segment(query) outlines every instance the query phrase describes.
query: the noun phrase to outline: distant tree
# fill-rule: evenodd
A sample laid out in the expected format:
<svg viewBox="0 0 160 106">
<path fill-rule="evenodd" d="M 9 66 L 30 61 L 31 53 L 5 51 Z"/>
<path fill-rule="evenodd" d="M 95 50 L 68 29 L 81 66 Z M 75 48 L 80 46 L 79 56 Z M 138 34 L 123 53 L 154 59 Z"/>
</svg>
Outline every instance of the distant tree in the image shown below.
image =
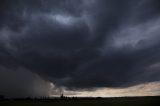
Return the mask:
<svg viewBox="0 0 160 106">
<path fill-rule="evenodd" d="M 0 100 L 4 99 L 6 97 L 4 95 L 0 95 Z"/>
<path fill-rule="evenodd" d="M 31 100 L 32 98 L 29 96 L 24 99 L 28 100 Z"/>
</svg>

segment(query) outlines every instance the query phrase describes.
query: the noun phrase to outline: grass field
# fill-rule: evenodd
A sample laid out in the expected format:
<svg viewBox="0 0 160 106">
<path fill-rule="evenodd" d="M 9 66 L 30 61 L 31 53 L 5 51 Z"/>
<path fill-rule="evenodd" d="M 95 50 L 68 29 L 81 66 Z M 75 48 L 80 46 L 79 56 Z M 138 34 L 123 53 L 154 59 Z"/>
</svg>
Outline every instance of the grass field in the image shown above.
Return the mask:
<svg viewBox="0 0 160 106">
<path fill-rule="evenodd" d="M 95 99 L 91 100 L 87 99 L 77 100 L 70 100 L 72 99 L 68 100 L 6 100 L 0 101 L 0 106 L 160 106 L 160 99 L 158 98 L 114 98 L 110 99 Z"/>
</svg>

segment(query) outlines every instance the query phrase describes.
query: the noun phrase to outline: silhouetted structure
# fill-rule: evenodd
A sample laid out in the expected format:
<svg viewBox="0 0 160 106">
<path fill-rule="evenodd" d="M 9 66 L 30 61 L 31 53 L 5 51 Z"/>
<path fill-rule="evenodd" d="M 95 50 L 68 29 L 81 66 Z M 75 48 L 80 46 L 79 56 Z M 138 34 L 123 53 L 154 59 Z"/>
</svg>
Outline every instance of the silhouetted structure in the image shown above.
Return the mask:
<svg viewBox="0 0 160 106">
<path fill-rule="evenodd" d="M 63 94 L 63 92 L 60 97 L 61 99 L 65 98 Z"/>
</svg>

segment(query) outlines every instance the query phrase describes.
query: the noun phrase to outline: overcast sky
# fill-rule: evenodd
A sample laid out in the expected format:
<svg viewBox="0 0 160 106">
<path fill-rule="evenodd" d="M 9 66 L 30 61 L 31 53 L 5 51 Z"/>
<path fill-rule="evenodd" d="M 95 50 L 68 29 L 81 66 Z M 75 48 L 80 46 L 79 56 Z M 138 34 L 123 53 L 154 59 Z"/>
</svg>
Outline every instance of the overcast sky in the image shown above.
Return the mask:
<svg viewBox="0 0 160 106">
<path fill-rule="evenodd" d="M 63 91 L 63 89 L 76 92 L 86 92 L 81 94 L 84 96 L 89 95 L 91 91 L 96 92 L 105 91 L 107 87 L 122 90 L 120 95 L 123 96 L 124 90 L 130 88 L 139 89 L 137 86 L 145 85 L 151 89 L 160 87 L 159 81 L 160 81 L 160 0 L 0 0 L 0 93 L 9 97 L 43 96 L 53 95 Z M 147 95 L 160 94 L 160 92 L 156 90 L 158 92 L 151 94 L 150 91 Z"/>
</svg>

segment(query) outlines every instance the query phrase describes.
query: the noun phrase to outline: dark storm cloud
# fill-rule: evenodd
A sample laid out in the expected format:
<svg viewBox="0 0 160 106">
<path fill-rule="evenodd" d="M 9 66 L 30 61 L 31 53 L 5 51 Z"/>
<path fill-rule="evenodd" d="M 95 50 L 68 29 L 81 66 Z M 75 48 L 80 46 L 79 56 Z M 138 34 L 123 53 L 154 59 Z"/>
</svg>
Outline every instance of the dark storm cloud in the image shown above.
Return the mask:
<svg viewBox="0 0 160 106">
<path fill-rule="evenodd" d="M 112 86 L 117 87 L 128 86 L 141 83 L 160 80 L 159 76 L 160 72 L 158 69 L 160 67 L 159 54 L 160 50 L 159 37 L 160 29 L 159 8 L 160 4 L 158 0 L 120 0 L 122 1 L 114 0 L 33 0 L 0 0 L 0 7 L 0 65 L 8 69 L 17 69 L 17 67 L 23 67 L 31 72 L 36 73 L 44 79 L 49 81 L 53 81 L 57 85 L 76 88 L 88 88 Z M 3 85 L 7 87 L 12 82 L 5 82 L 9 84 Z M 19 72 L 19 74 L 23 76 L 23 73 Z M 32 86 L 29 84 L 24 87 Z M 28 82 L 32 83 L 32 79 Z M 9 70 L 8 73 L 12 73 Z"/>
<path fill-rule="evenodd" d="M 21 67 L 20 67 L 16 69 L 11 68 L 7 68 L 3 66 L 0 66 L 0 94 L 4 94 L 7 97 L 26 97 L 30 96 L 35 97 L 44 96 L 48 96 L 48 93 L 50 89 L 50 83 L 42 79 L 37 75 Z"/>
</svg>

